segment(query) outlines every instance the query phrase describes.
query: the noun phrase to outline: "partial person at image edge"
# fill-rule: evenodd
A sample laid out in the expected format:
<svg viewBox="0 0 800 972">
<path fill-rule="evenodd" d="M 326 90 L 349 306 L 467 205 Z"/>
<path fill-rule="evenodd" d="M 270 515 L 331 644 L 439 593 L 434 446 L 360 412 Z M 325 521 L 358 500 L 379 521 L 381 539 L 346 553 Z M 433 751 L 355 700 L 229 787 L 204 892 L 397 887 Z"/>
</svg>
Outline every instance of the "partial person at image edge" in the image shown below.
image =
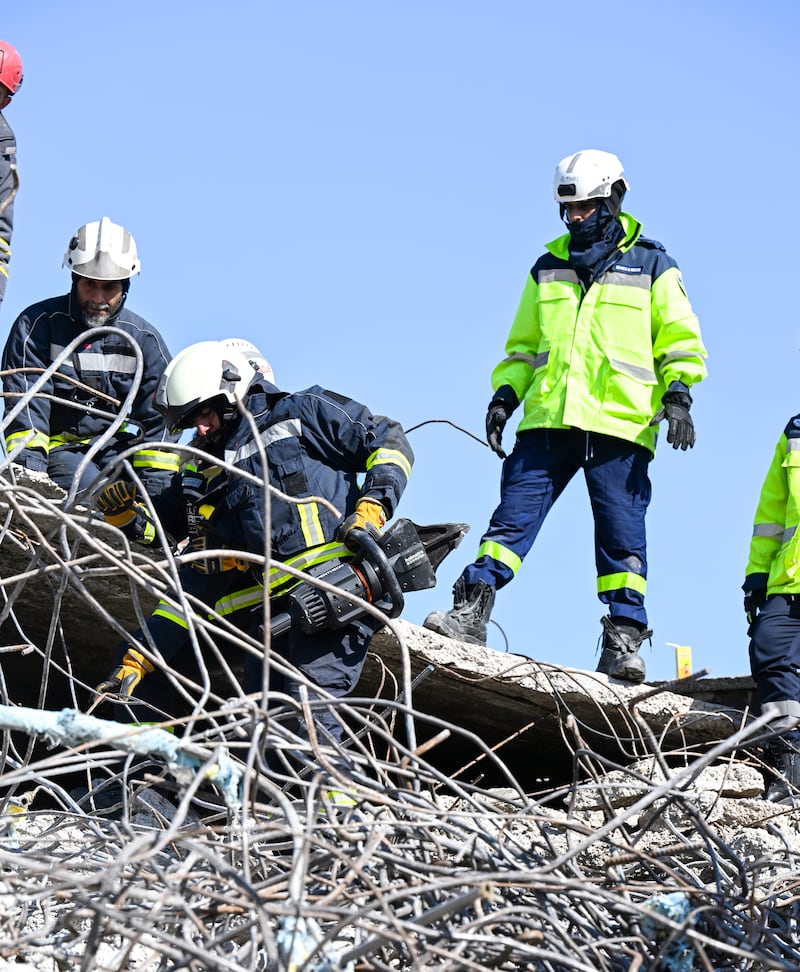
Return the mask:
<svg viewBox="0 0 800 972">
<path fill-rule="evenodd" d="M 645 606 L 647 569 L 645 518 L 652 493 L 647 468 L 655 452 L 657 424 L 665 418 L 668 424 L 667 441 L 683 451 L 695 444 L 690 388 L 706 376 L 706 351 L 677 266 L 661 244 L 641 235 L 642 225 L 620 207 L 629 185 L 618 157 L 602 150 L 584 150 L 566 157 L 556 167 L 554 195 L 568 232 L 550 243 L 529 274 L 506 345 L 506 356 L 491 374 L 494 395 L 487 409 L 486 428 L 489 445 L 504 461 L 500 501 L 481 540 L 477 556 L 456 581 L 452 610 L 432 612 L 423 624 L 432 630 L 463 642 L 483 644 L 496 593 L 514 578 L 552 505 L 578 470 L 583 469 L 593 511 L 598 597 L 610 610 L 602 619 L 602 651 L 597 671 L 636 684 L 645 679 L 645 666 L 638 649 L 651 636 Z M 513 451 L 507 458 L 501 442 L 505 423 L 522 402 L 523 411 Z M 570 586 L 568 556 L 550 569 L 565 588 Z"/>
<path fill-rule="evenodd" d="M 750 638 L 749 652 L 751 669 L 762 714 L 773 714 L 769 724 L 771 735 L 764 746 L 764 758 L 769 769 L 765 799 L 771 802 L 793 803 L 800 789 L 800 625 L 800 455 L 800 418 L 799 414 L 789 421 L 779 439 L 762 487 L 756 511 L 744 581 L 744 605 Z"/>
<path fill-rule="evenodd" d="M 2 305 L 8 277 L 8 269 L 11 253 L 10 247 L 13 230 L 14 200 L 19 181 L 16 163 L 16 143 L 14 134 L 3 113 L 23 83 L 23 68 L 20 56 L 14 47 L 5 41 L 0 41 L 0 305 Z"/>
</svg>

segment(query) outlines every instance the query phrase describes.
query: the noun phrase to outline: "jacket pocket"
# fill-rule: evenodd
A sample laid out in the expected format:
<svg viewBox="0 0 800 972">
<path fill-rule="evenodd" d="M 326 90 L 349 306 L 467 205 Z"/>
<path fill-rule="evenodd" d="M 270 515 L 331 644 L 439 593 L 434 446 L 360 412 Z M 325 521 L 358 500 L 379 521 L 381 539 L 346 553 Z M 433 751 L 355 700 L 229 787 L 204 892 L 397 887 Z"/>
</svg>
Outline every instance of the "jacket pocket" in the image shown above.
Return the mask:
<svg viewBox="0 0 800 972">
<path fill-rule="evenodd" d="M 279 491 L 294 498 L 301 498 L 309 495 L 309 488 L 301 448 L 295 437 L 288 436 L 268 444 L 266 448 L 270 484 Z M 300 507 L 273 495 L 272 500 L 272 541 L 280 557 L 304 549 L 305 545 L 301 524 Z"/>
<path fill-rule="evenodd" d="M 267 448 L 271 484 L 283 493 L 301 501 L 297 503 L 289 503 L 279 497 L 272 497 L 272 534 L 274 547 L 279 556 L 284 557 L 326 542 L 333 533 L 334 517 L 323 505 L 309 498 L 314 495 L 325 494 L 307 461 L 297 437 L 289 436 L 270 443 Z"/>
<path fill-rule="evenodd" d="M 608 349 L 605 366 L 606 379 L 602 394 L 603 408 L 608 415 L 641 423 L 649 422 L 654 410 L 654 390 L 659 383 L 653 368 L 652 362 L 633 357 L 628 349 Z"/>
<path fill-rule="evenodd" d="M 768 582 L 769 589 L 782 588 L 797 584 L 800 565 L 798 561 L 800 557 L 800 532 L 796 528 L 793 535 L 783 543 L 771 564 Z"/>
<path fill-rule="evenodd" d="M 607 347 L 612 347 L 616 341 L 624 340 L 626 349 L 620 353 L 610 352 L 609 356 L 641 365 L 648 364 L 652 370 L 652 348 L 653 344 L 651 302 L 650 290 L 638 287 L 604 285 L 600 289 L 594 311 L 594 319 L 597 326 L 596 333 L 603 336 L 599 340 Z"/>
<path fill-rule="evenodd" d="M 784 520 L 786 524 L 800 523 L 800 449 L 794 449 L 790 447 L 787 451 L 782 462 L 786 483 L 787 496 Z M 789 446 L 798 440 L 789 440 Z"/>
<path fill-rule="evenodd" d="M 784 535 L 784 541 L 774 558 L 770 570 L 769 587 L 785 587 L 789 585 L 797 585 L 800 577 L 800 527 L 787 526 Z M 800 524 L 800 511 L 797 498 L 800 487 L 800 449 L 789 448 L 784 457 L 782 464 L 786 476 L 788 496 L 785 514 L 785 524 Z"/>
</svg>

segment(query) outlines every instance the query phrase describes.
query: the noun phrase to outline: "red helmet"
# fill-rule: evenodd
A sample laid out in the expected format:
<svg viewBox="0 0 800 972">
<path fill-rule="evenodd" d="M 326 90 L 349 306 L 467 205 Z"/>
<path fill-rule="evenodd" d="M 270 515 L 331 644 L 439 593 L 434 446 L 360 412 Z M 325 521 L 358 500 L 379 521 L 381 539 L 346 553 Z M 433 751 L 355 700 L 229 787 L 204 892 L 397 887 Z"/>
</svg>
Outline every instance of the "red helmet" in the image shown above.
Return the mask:
<svg viewBox="0 0 800 972">
<path fill-rule="evenodd" d="M 5 41 L 0 41 L 0 81 L 8 90 L 10 95 L 14 95 L 22 84 L 23 78 L 23 70 L 21 58 L 15 48 Z"/>
</svg>

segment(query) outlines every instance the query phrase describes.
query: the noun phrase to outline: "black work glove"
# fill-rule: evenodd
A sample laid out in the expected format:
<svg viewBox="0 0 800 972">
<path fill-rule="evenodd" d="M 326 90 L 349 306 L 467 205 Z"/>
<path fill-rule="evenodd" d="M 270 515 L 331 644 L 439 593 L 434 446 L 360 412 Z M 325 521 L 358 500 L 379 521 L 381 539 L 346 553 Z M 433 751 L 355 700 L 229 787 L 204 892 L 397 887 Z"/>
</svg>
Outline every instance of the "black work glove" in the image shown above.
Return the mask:
<svg viewBox="0 0 800 972">
<path fill-rule="evenodd" d="M 767 597 L 768 574 L 764 572 L 752 572 L 746 576 L 742 587 L 744 591 L 744 608 L 748 624 L 752 625 L 763 607 Z"/>
<path fill-rule="evenodd" d="M 687 388 L 681 383 L 676 381 L 671 383 L 669 388 L 662 397 L 663 406 L 650 421 L 651 426 L 659 424 L 665 417 L 668 422 L 667 442 L 672 444 L 674 450 L 679 448 L 683 451 L 694 446 L 695 442 L 695 429 L 690 414 L 692 399 Z"/>
<path fill-rule="evenodd" d="M 486 417 L 486 433 L 489 446 L 502 460 L 508 456 L 502 448 L 502 434 L 508 419 L 519 403 L 516 394 L 511 386 L 505 385 L 498 388 L 489 404 Z"/>
<path fill-rule="evenodd" d="M 752 625 L 763 607 L 765 603 L 767 595 L 766 589 L 760 588 L 746 592 L 744 596 L 744 609 L 748 625 Z"/>
</svg>

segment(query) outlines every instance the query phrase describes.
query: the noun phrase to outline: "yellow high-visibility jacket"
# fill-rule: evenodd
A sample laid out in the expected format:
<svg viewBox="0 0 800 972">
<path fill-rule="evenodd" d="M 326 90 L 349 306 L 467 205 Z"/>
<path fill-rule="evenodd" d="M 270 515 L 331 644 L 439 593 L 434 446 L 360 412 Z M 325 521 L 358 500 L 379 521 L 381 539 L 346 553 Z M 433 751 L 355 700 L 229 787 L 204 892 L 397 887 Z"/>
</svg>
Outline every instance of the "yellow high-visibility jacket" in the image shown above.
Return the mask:
<svg viewBox="0 0 800 972">
<path fill-rule="evenodd" d="M 790 420 L 780 438 L 763 484 L 756 512 L 746 571 L 745 590 L 767 588 L 767 593 L 800 593 L 800 477 L 800 414 Z"/>
<path fill-rule="evenodd" d="M 706 377 L 705 352 L 698 323 L 685 292 L 679 269 L 660 243 L 641 237 L 641 224 L 624 212 L 619 216 L 626 234 L 618 249 L 600 268 L 586 290 L 569 261 L 569 233 L 550 243 L 529 274 L 506 345 L 506 355 L 491 375 L 494 390 L 509 384 L 525 409 L 517 431 L 536 428 L 574 428 L 601 433 L 643 445 L 654 453 L 657 429 L 648 423 L 661 406 L 661 396 L 673 380 L 690 387 Z"/>
</svg>

